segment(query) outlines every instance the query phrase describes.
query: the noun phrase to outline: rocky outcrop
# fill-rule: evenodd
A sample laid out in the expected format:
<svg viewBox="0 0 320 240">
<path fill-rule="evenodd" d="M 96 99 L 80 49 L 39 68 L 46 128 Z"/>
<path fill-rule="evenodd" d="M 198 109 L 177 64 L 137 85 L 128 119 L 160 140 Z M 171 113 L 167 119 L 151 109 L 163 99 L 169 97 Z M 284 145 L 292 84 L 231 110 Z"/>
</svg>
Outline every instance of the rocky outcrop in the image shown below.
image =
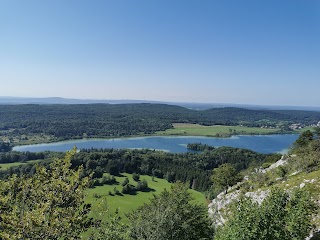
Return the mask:
<svg viewBox="0 0 320 240">
<path fill-rule="evenodd" d="M 226 220 L 226 216 L 227 214 L 226 210 L 229 204 L 237 200 L 241 194 L 241 190 L 236 190 L 232 192 L 225 194 L 224 192 L 219 194 L 209 205 L 209 214 L 213 219 L 217 227 L 218 226 L 224 224 Z M 244 194 L 246 197 L 250 197 L 251 199 L 259 204 L 261 204 L 263 201 L 268 195 L 270 191 L 270 190 L 263 191 L 259 190 L 258 191 L 252 192 L 247 192 Z"/>
<path fill-rule="evenodd" d="M 245 196 L 250 198 L 260 205 L 269 194 L 270 190 L 265 190 L 257 189 L 256 191 L 244 192 L 241 190 L 241 185 L 250 180 L 250 176 L 246 176 L 242 181 L 238 183 L 234 186 L 228 189 L 228 193 L 226 194 L 223 192 L 218 195 L 209 205 L 208 211 L 214 222 L 216 226 L 223 225 L 227 221 L 228 213 L 228 205 L 235 201 L 239 199 L 241 194 Z M 277 184 L 282 184 L 283 188 L 290 192 L 294 188 L 305 188 L 309 184 L 316 184 L 313 186 L 318 186 L 320 180 L 320 176 L 314 178 L 314 175 L 308 179 L 304 179 L 307 175 L 302 178 L 299 177 L 299 171 L 298 171 L 287 176 L 292 177 L 296 180 L 294 181 L 286 181 L 289 179 L 286 179 L 280 182 L 276 180 Z M 256 169 L 256 172 L 265 173 L 280 166 L 288 164 L 287 158 L 283 157 L 275 163 L 265 169 Z M 320 233 L 319 225 L 320 221 L 320 213 L 314 217 L 313 222 L 317 222 L 317 226 L 306 240 L 319 239 L 314 237 L 315 234 L 319 238 Z M 316 203 L 320 205 L 320 197 L 315 197 L 314 199 Z"/>
</svg>

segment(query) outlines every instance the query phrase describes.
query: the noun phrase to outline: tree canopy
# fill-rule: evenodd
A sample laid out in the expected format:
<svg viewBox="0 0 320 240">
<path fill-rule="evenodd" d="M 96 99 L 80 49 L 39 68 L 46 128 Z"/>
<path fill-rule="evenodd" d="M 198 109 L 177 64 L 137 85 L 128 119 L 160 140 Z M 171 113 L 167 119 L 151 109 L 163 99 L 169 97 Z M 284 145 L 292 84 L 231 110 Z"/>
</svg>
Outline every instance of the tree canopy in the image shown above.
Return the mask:
<svg viewBox="0 0 320 240">
<path fill-rule="evenodd" d="M 6 180 L 0 180 L 0 238 L 13 240 L 16 239 L 79 239 L 81 233 L 90 226 L 91 220 L 88 216 L 91 207 L 83 202 L 84 192 L 88 185 L 89 181 L 89 177 L 81 178 L 82 166 L 75 170 L 70 170 L 71 158 L 75 153 L 75 149 L 67 154 L 64 159 L 57 159 L 51 163 L 49 169 L 38 165 L 35 174 L 30 177 L 25 176 L 19 177 L 15 175 Z"/>
<path fill-rule="evenodd" d="M 213 170 L 212 180 L 215 186 L 222 189 L 227 193 L 227 189 L 231 186 L 238 182 L 241 178 L 234 167 L 229 163 L 225 163 L 214 169 Z"/>
<path fill-rule="evenodd" d="M 160 195 L 152 197 L 149 203 L 139 208 L 128 216 L 130 221 L 131 229 L 131 234 L 133 239 L 158 240 L 162 239 L 171 240 L 183 239 L 186 240 L 212 239 L 214 230 L 211 227 L 211 222 L 208 216 L 206 206 L 191 203 L 192 199 L 187 187 L 181 183 L 177 183 L 172 186 L 171 191 L 164 190 Z"/>
<path fill-rule="evenodd" d="M 302 132 L 296 141 L 295 140 L 294 147 L 297 148 L 306 147 L 313 139 L 313 133 L 309 130 Z"/>
</svg>

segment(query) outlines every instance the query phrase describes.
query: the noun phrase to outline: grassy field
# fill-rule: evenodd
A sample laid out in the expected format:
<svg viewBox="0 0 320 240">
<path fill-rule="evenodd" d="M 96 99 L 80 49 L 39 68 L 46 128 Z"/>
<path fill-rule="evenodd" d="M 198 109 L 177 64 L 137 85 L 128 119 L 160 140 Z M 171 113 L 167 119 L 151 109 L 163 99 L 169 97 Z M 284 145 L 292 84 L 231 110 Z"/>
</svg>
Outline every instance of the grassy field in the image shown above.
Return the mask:
<svg viewBox="0 0 320 240">
<path fill-rule="evenodd" d="M 301 129 L 295 130 L 299 133 L 309 130 L 312 132 L 315 132 L 315 127 L 307 126 L 309 127 L 305 127 Z"/>
<path fill-rule="evenodd" d="M 204 126 L 197 124 L 174 123 L 174 129 L 168 129 L 165 131 L 156 132 L 157 135 L 176 135 L 195 136 L 199 136 L 222 137 L 226 137 L 231 135 L 248 134 L 248 135 L 253 134 L 270 134 L 278 132 L 281 129 L 269 129 L 256 127 L 234 126 L 226 126 L 220 125 L 208 126 Z"/>
<path fill-rule="evenodd" d="M 110 185 L 98 186 L 94 188 L 87 190 L 87 194 L 85 202 L 92 204 L 92 209 L 95 210 L 101 198 L 95 198 L 94 195 L 98 195 L 106 198 L 107 204 L 110 213 L 114 213 L 118 209 L 121 217 L 125 218 L 125 214 L 141 206 L 145 203 L 149 202 L 149 199 L 153 197 L 153 194 L 158 194 L 165 188 L 169 190 L 172 184 L 163 179 L 155 178 L 153 179 L 156 181 L 152 181 L 152 177 L 145 175 L 140 175 L 140 180 L 145 179 L 148 183 L 149 188 L 154 189 L 149 192 L 137 192 L 136 195 L 125 194 L 122 196 L 117 195 L 113 196 L 108 195 L 109 191 L 114 192 L 115 186 L 121 193 L 122 187 L 121 183 L 127 176 L 131 185 L 138 185 L 132 178 L 131 174 L 124 173 L 122 177 L 116 177 L 118 184 L 116 185 Z M 205 205 L 207 204 L 205 197 L 202 193 L 192 190 L 190 191 L 195 200 L 194 201 Z"/>
<path fill-rule="evenodd" d="M 115 188 L 121 192 L 122 188 L 121 184 L 127 176 L 129 180 L 129 183 L 135 186 L 138 184 L 134 181 L 131 174 L 123 173 L 121 177 L 115 177 L 118 183 L 113 185 L 96 186 L 96 187 L 87 189 L 86 194 L 85 203 L 91 203 L 93 211 L 98 210 L 98 205 L 104 198 L 107 202 L 107 205 L 110 213 L 113 213 L 117 210 L 119 210 L 120 216 L 126 221 L 125 213 L 128 213 L 137 208 L 145 203 L 149 202 L 149 199 L 153 197 L 153 194 L 158 194 L 166 188 L 166 189 L 170 190 L 171 185 L 172 184 L 163 179 L 155 178 L 153 182 L 151 176 L 143 175 L 140 176 L 140 180 L 146 180 L 151 191 L 147 192 L 138 192 L 134 195 L 127 194 L 110 196 L 109 191 L 113 194 Z M 190 190 L 195 202 L 203 204 L 204 206 L 207 205 L 207 202 L 204 195 L 198 191 Z M 0 164 L 0 170 L 6 170 L 11 167 L 39 161 L 42 160 L 32 160 L 25 163 L 21 162 Z M 94 214 L 98 214 L 95 211 Z M 94 196 L 99 196 L 98 198 Z"/>
<path fill-rule="evenodd" d="M 42 161 L 40 160 L 31 160 L 27 162 L 20 162 L 8 163 L 4 163 L 0 164 L 0 170 L 6 170 L 11 167 L 22 165 L 30 163 L 35 163 L 33 162 Z"/>
</svg>

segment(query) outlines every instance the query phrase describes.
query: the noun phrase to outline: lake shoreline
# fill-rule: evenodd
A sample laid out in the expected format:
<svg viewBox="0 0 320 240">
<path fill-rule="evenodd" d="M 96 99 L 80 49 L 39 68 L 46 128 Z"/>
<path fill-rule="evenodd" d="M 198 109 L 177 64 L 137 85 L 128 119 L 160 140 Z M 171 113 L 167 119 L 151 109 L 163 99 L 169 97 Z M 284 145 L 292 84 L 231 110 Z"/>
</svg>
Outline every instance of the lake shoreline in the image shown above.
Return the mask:
<svg viewBox="0 0 320 240">
<path fill-rule="evenodd" d="M 130 149 L 151 149 L 167 151 L 174 153 L 185 152 L 191 152 L 186 148 L 186 144 L 191 143 L 201 143 L 216 147 L 225 146 L 240 148 L 250 149 L 258 152 L 265 153 L 280 152 L 290 147 L 293 142 L 297 139 L 298 134 L 273 134 L 263 135 L 237 135 L 222 138 L 201 136 L 165 136 L 153 135 L 132 137 L 106 138 L 91 138 L 61 141 L 48 143 L 44 143 L 14 146 L 13 151 L 28 151 L 32 152 L 49 151 L 57 151 L 64 152 L 70 150 L 75 146 L 80 149 L 101 148 Z"/>
<path fill-rule="evenodd" d="M 18 142 L 18 143 L 13 144 L 13 148 L 16 147 L 31 145 L 36 145 L 54 143 L 73 141 L 80 140 L 78 141 L 85 140 L 109 140 L 138 138 L 140 137 L 144 138 L 145 137 L 198 137 L 219 138 L 223 138 L 221 139 L 229 138 L 237 136 L 254 136 L 281 135 L 292 135 L 301 134 L 298 132 L 274 132 L 270 133 L 251 133 L 243 134 L 245 133 L 237 134 L 232 134 L 228 135 L 224 134 L 220 136 L 206 135 L 196 135 L 174 134 L 140 134 L 134 135 L 120 136 L 114 137 L 116 136 L 97 137 L 75 138 L 66 139 L 62 139 L 43 141 Z"/>
</svg>

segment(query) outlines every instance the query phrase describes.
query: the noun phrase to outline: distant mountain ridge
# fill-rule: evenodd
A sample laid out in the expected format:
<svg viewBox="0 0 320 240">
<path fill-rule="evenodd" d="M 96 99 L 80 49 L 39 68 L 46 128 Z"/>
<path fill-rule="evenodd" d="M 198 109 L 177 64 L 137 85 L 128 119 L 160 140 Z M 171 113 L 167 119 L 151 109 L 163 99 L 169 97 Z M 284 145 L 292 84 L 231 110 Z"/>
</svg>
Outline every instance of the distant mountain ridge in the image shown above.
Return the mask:
<svg viewBox="0 0 320 240">
<path fill-rule="evenodd" d="M 320 111 L 320 107 L 314 106 L 287 106 L 261 105 L 247 104 L 225 103 L 203 103 L 181 102 L 153 101 L 154 100 L 134 100 L 130 99 L 120 100 L 93 99 L 76 99 L 57 97 L 36 98 L 26 97 L 18 97 L 4 96 L 0 96 L 0 105 L 7 105 L 30 104 L 94 104 L 98 103 L 107 104 L 113 104 L 148 103 L 168 104 L 173 105 L 180 106 L 191 109 L 200 110 L 204 110 L 212 108 L 219 108 L 232 107 L 259 110 L 265 109 L 266 110 L 301 110 L 316 111 Z"/>
<path fill-rule="evenodd" d="M 0 104 L 4 105 L 5 104 L 92 104 L 97 103 L 114 104 L 135 103 L 162 103 L 160 102 L 155 101 L 135 100 L 109 100 L 81 99 L 73 99 L 57 97 L 38 98 L 18 97 L 1 97 L 0 95 Z"/>
</svg>

